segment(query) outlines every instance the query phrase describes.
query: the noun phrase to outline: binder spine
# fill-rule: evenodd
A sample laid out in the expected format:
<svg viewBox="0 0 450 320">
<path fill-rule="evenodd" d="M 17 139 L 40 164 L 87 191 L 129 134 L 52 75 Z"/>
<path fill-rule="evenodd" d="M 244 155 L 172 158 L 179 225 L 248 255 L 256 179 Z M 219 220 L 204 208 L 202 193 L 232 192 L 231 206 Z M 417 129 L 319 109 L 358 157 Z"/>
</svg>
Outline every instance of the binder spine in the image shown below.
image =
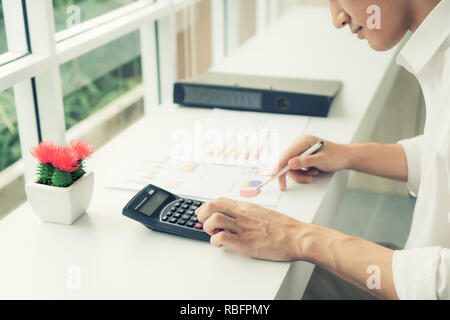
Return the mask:
<svg viewBox="0 0 450 320">
<path fill-rule="evenodd" d="M 328 96 L 315 95 L 267 90 L 248 89 L 239 87 L 226 87 L 210 85 L 184 83 L 179 82 L 174 84 L 174 93 L 173 102 L 186 107 L 215 108 L 220 108 L 232 110 L 263 112 L 269 113 L 302 115 L 320 117 L 327 117 L 333 98 Z M 208 98 L 196 98 L 186 94 L 191 88 L 200 89 L 204 92 L 209 92 L 212 103 L 208 104 Z M 245 101 L 240 107 L 235 98 L 230 104 L 225 97 L 234 95 L 234 94 L 247 97 L 238 101 Z M 260 95 L 260 102 L 258 106 L 256 95 Z M 211 98 L 216 95 L 217 99 Z"/>
</svg>

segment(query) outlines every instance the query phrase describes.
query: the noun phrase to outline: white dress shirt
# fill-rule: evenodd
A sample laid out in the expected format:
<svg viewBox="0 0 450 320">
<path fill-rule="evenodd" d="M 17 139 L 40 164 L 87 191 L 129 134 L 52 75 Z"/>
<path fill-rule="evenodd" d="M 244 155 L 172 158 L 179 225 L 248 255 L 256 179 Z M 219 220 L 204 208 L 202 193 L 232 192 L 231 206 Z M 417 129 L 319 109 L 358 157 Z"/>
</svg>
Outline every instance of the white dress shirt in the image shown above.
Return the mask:
<svg viewBox="0 0 450 320">
<path fill-rule="evenodd" d="M 405 151 L 408 169 L 408 188 L 417 195 L 417 199 L 410 234 L 404 250 L 395 251 L 392 264 L 395 288 L 400 299 L 450 299 L 450 106 L 450 0 L 442 0 L 426 18 L 409 40 L 398 56 L 397 62 L 417 77 L 423 91 L 426 104 L 426 121 L 424 134 L 415 138 L 399 141 Z"/>
</svg>

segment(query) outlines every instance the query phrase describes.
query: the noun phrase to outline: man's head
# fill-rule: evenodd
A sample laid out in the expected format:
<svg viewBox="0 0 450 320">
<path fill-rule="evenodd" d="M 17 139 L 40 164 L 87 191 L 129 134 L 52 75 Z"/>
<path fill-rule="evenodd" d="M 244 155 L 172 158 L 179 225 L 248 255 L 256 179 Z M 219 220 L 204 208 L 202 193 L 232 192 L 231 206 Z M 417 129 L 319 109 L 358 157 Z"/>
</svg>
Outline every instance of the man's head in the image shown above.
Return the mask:
<svg viewBox="0 0 450 320">
<path fill-rule="evenodd" d="M 381 51 L 389 50 L 393 47 L 401 40 L 412 24 L 411 9 L 411 4 L 416 1 L 410 0 L 329 0 L 333 23 L 336 28 L 341 28 L 348 25 L 352 32 L 356 34 L 361 39 L 367 39 L 369 44 L 374 50 Z"/>
</svg>

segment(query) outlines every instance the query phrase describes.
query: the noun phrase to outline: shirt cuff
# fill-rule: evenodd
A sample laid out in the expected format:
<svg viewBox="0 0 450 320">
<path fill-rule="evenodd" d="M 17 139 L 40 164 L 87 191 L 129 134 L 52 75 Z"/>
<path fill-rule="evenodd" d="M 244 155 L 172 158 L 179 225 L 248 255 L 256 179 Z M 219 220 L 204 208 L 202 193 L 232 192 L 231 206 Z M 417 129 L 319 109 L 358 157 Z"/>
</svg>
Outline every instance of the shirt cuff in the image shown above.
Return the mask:
<svg viewBox="0 0 450 320">
<path fill-rule="evenodd" d="M 446 283 L 438 284 L 438 276 L 440 272 L 441 253 L 442 247 L 431 247 L 425 248 L 402 250 L 394 251 L 392 264 L 393 278 L 396 291 L 399 298 L 403 300 L 422 299 L 430 300 L 434 299 L 443 298 L 438 296 L 439 290 L 442 294 L 442 286 L 448 287 Z M 444 277 L 443 281 L 449 280 Z"/>
<path fill-rule="evenodd" d="M 407 161 L 408 177 L 408 188 L 410 192 L 417 196 L 419 188 L 420 182 L 420 143 L 422 139 L 422 136 L 418 136 L 413 138 L 409 139 L 402 140 L 398 142 L 404 149 Z"/>
</svg>

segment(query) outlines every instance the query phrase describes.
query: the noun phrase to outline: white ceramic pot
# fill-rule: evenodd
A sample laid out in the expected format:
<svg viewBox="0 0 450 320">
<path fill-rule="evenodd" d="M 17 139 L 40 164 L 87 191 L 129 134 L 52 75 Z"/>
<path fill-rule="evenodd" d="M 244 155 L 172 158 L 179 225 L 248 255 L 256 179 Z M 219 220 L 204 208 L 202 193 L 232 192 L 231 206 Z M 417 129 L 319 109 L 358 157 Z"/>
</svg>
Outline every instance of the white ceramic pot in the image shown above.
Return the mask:
<svg viewBox="0 0 450 320">
<path fill-rule="evenodd" d="M 94 182 L 94 176 L 93 172 L 87 172 L 69 187 L 55 187 L 37 183 L 37 180 L 26 184 L 26 193 L 28 201 L 38 217 L 43 221 L 69 225 L 76 221 L 80 216 L 84 214 L 90 204 L 93 192 Z"/>
</svg>

